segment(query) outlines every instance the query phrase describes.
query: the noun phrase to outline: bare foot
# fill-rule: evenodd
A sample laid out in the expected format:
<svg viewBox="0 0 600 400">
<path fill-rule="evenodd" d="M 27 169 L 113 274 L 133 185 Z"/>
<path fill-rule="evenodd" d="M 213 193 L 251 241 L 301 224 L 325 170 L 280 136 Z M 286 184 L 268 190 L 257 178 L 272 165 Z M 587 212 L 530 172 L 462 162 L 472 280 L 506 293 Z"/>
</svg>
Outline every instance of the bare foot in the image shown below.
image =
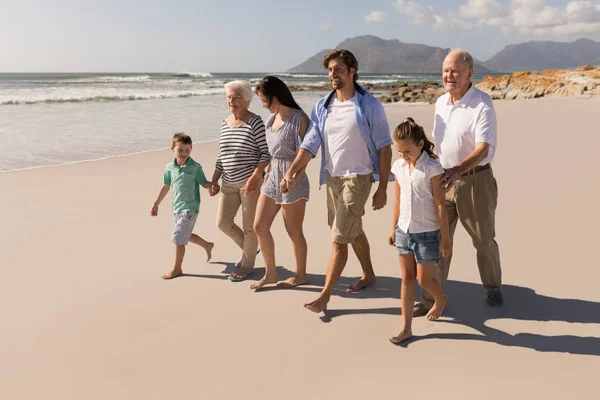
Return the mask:
<svg viewBox="0 0 600 400">
<path fill-rule="evenodd" d="M 175 278 L 182 275 L 183 274 L 182 269 L 175 269 L 175 268 L 173 269 L 161 277 L 166 280 L 167 280 Z"/>
<path fill-rule="evenodd" d="M 357 292 L 369 286 L 374 284 L 376 281 L 375 275 L 370 277 L 363 277 L 353 284 L 347 289 L 347 292 Z"/>
<path fill-rule="evenodd" d="M 427 313 L 426 318 L 429 320 L 436 320 L 440 317 L 441 317 L 444 310 L 447 304 L 448 300 L 447 295 L 444 295 L 444 300 L 439 305 L 436 301 L 430 311 Z"/>
<path fill-rule="evenodd" d="M 257 291 L 264 287 L 265 285 L 270 284 L 277 283 L 279 279 L 277 274 L 272 277 L 265 275 L 261 280 L 251 285 L 250 284 L 250 289 L 256 290 Z"/>
<path fill-rule="evenodd" d="M 329 301 L 329 296 L 326 296 L 322 295 L 314 301 L 310 303 L 304 304 L 304 307 L 313 312 L 318 313 L 325 311 L 327 309 L 327 305 Z"/>
<path fill-rule="evenodd" d="M 410 329 L 404 329 L 396 336 L 389 339 L 390 342 L 394 344 L 398 344 L 402 342 L 412 338 L 413 337 L 412 332 Z"/>
<path fill-rule="evenodd" d="M 207 257 L 206 261 L 209 262 L 212 256 L 212 251 L 214 247 L 214 243 L 210 242 L 208 242 L 208 245 L 204 248 L 206 252 Z"/>
<path fill-rule="evenodd" d="M 286 280 L 281 282 L 277 284 L 277 287 L 283 289 L 293 288 L 298 286 L 305 285 L 308 283 L 306 277 L 302 277 L 292 276 Z"/>
</svg>

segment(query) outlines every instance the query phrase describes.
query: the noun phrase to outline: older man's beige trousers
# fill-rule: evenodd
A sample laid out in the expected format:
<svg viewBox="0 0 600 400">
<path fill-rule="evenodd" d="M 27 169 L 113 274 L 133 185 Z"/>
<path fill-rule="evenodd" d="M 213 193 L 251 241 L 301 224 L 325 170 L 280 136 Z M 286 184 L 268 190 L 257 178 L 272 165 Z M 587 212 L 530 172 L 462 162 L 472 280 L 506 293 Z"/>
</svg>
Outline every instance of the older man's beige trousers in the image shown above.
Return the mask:
<svg viewBox="0 0 600 400">
<path fill-rule="evenodd" d="M 497 183 L 491 168 L 486 170 L 466 175 L 458 179 L 454 185 L 446 194 L 446 208 L 448 215 L 451 242 L 453 241 L 454 233 L 459 220 L 470 236 L 477 253 L 477 264 L 479 269 L 480 277 L 484 287 L 489 290 L 499 289 L 501 285 L 501 269 L 499 247 L 495 240 L 495 213 L 497 205 L 498 190 Z M 436 268 L 435 278 L 441 283 L 444 289 L 447 280 L 452 256 L 440 261 Z M 429 308 L 433 305 L 434 299 L 426 290 L 422 289 L 421 301 L 423 305 Z M 453 247 L 453 251 L 461 250 Z M 450 300 L 453 295 L 449 293 Z"/>
</svg>

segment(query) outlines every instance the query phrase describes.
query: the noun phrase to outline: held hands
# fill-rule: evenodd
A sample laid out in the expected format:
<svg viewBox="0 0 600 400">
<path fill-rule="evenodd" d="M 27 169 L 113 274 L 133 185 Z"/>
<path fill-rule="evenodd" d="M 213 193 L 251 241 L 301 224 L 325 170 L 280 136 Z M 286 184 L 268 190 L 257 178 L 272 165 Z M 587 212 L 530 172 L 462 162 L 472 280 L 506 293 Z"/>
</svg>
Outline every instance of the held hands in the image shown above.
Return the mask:
<svg viewBox="0 0 600 400">
<path fill-rule="evenodd" d="M 286 174 L 280 183 L 280 189 L 282 193 L 286 193 L 293 188 L 297 181 L 296 179 L 296 175 L 290 175 Z"/>
<path fill-rule="evenodd" d="M 209 189 L 209 193 L 211 197 L 217 195 L 220 191 L 220 187 L 218 183 L 216 182 L 212 182 L 210 187 Z"/>
<path fill-rule="evenodd" d="M 384 186 L 383 189 L 378 188 L 375 193 L 372 200 L 372 206 L 373 210 L 377 210 L 381 209 L 386 205 L 387 201 L 387 196 L 386 189 Z"/>
<path fill-rule="evenodd" d="M 394 229 L 388 237 L 388 243 L 389 245 L 394 247 L 395 245 L 395 243 L 396 233 Z"/>
<path fill-rule="evenodd" d="M 446 169 L 444 174 L 440 180 L 440 184 L 442 188 L 443 188 L 445 192 L 449 191 L 456 181 L 460 176 L 460 172 L 459 172 L 457 167 L 453 167 L 453 168 Z"/>
<path fill-rule="evenodd" d="M 260 177 L 257 175 L 253 174 L 247 181 L 244 187 L 244 191 L 246 196 L 250 195 L 251 194 L 257 190 Z"/>
<path fill-rule="evenodd" d="M 280 185 L 280 191 L 283 193 L 287 193 L 289 191 L 288 184 L 285 178 L 281 180 Z"/>
<path fill-rule="evenodd" d="M 452 248 L 450 240 L 446 239 L 442 239 L 441 243 L 440 244 L 440 253 L 442 257 L 442 258 L 446 258 L 450 256 L 452 253 Z"/>
<path fill-rule="evenodd" d="M 152 210 L 151 208 L 150 215 L 153 216 L 157 216 L 158 214 L 158 205 L 154 204 L 156 205 L 153 205 Z"/>
</svg>

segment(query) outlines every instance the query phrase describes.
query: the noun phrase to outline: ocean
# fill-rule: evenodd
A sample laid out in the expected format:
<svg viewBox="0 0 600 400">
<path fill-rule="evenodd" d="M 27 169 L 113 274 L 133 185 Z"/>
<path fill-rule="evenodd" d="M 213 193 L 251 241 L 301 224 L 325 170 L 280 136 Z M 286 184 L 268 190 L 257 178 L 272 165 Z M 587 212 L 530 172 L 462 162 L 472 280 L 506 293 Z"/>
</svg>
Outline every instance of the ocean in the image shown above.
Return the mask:
<svg viewBox="0 0 600 400">
<path fill-rule="evenodd" d="M 302 108 L 308 113 L 319 98 L 329 91 L 329 83 L 325 74 L 247 73 L 197 73 L 0 73 L 0 172 L 80 162 L 167 148 L 174 132 L 186 132 L 197 142 L 218 140 L 221 121 L 228 115 L 223 84 L 236 79 L 248 80 L 253 86 L 267 75 L 277 75 L 291 87 L 312 87 L 311 91 L 295 91 L 294 96 Z M 427 81 L 440 81 L 440 74 L 377 74 L 361 73 L 361 84 L 376 84 L 417 83 Z M 265 118 L 268 114 L 255 96 L 250 109 Z"/>
</svg>

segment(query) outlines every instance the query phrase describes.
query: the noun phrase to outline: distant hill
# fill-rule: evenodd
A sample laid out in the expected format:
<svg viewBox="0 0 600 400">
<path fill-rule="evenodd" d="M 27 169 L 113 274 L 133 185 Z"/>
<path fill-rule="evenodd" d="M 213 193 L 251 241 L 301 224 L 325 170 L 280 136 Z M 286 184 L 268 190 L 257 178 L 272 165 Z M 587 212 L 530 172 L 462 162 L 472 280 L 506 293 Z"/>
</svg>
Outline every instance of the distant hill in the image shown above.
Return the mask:
<svg viewBox="0 0 600 400">
<path fill-rule="evenodd" d="M 381 73 L 441 73 L 441 67 L 443 60 L 450 50 L 421 44 L 403 43 L 396 39 L 386 40 L 370 35 L 346 39 L 334 48 L 350 50 L 359 61 L 359 76 L 362 72 Z M 307 73 L 324 72 L 323 63 L 324 55 L 331 50 L 327 48 L 287 71 L 293 73 Z M 485 73 L 494 72 L 476 60 L 474 69 L 478 73 Z"/>
<path fill-rule="evenodd" d="M 580 39 L 576 41 L 568 43 L 562 42 L 540 41 L 533 41 L 521 44 L 509 45 L 486 62 L 485 65 L 495 70 L 504 72 L 523 71 L 539 71 L 549 69 L 564 69 L 575 68 L 587 64 L 596 64 L 600 63 L 600 42 L 596 42 L 588 39 Z"/>
</svg>

